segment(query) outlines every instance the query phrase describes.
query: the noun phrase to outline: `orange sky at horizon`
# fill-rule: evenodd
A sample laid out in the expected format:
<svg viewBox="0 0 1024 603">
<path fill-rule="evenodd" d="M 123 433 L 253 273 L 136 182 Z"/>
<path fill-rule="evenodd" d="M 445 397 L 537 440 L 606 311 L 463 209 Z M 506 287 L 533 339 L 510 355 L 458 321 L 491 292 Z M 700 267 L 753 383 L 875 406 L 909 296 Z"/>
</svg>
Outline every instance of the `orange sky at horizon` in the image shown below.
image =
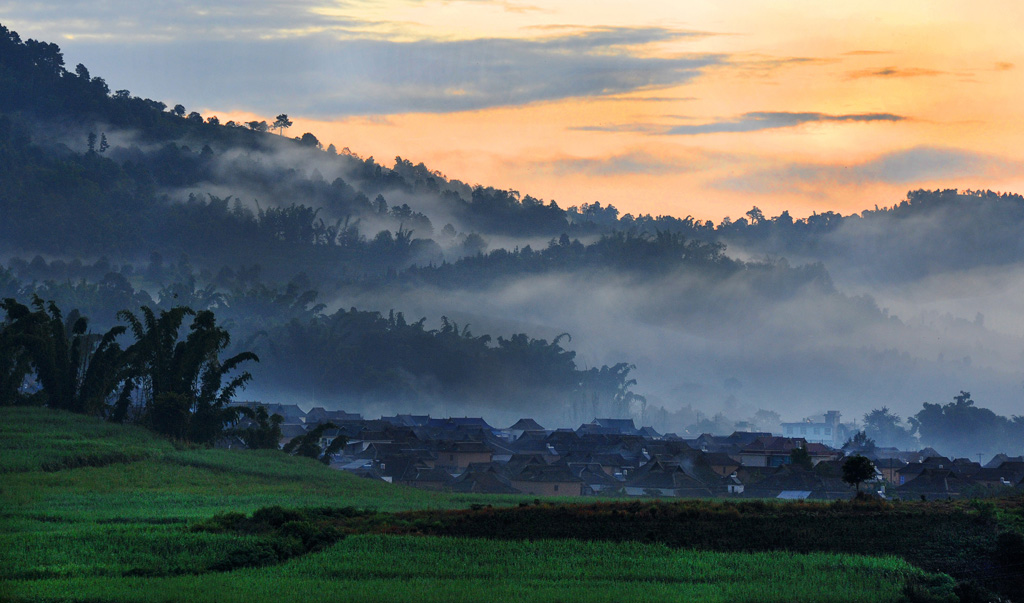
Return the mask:
<svg viewBox="0 0 1024 603">
<path fill-rule="evenodd" d="M 390 165 L 396 154 L 472 184 L 510 188 L 567 206 L 596 201 L 614 204 L 621 212 L 684 215 L 705 219 L 738 218 L 754 204 L 771 217 L 787 209 L 795 218 L 828 210 L 850 213 L 900 202 L 908 190 L 919 188 L 979 188 L 1024 192 L 1024 153 L 1019 148 L 1024 114 L 1015 99 L 1021 88 L 1022 49 L 1008 25 L 1022 8 L 1007 2 L 968 7 L 959 2 L 870 3 L 853 8 L 794 1 L 770 3 L 684 3 L 644 3 L 650 11 L 623 11 L 619 3 L 559 3 L 559 10 L 503 12 L 502 19 L 483 20 L 507 9 L 492 3 L 399 3 L 405 10 L 392 13 L 391 21 L 403 23 L 402 35 L 456 38 L 470 30 L 477 36 L 547 35 L 549 26 L 570 22 L 582 27 L 671 24 L 683 30 L 714 33 L 650 46 L 655 55 L 728 53 L 730 60 L 681 85 L 603 97 L 572 98 L 451 113 L 413 113 L 320 120 L 293 114 L 292 136 L 310 130 L 323 141 Z M 668 135 L 658 132 L 679 125 L 732 120 L 751 112 L 804 112 L 838 115 L 885 113 L 904 117 L 902 121 L 866 122 L 829 121 L 745 132 Z M 981 156 L 961 170 L 943 171 L 943 164 L 914 172 L 914 158 L 901 155 L 917 149 Z M 786 177 L 817 168 L 824 173 L 808 181 L 794 182 Z M 870 173 L 890 174 L 878 163 L 888 157 L 898 164 L 887 178 L 870 178 Z M 845 178 L 842 173 L 859 167 L 869 175 Z M 899 175 L 900 160 L 907 164 L 907 176 Z M 381 16 L 379 4 L 367 14 Z M 623 131 L 586 131 L 596 127 Z M 753 183 L 742 179 L 757 173 Z M 839 175 L 830 179 L 827 167 Z"/>
<path fill-rule="evenodd" d="M 1024 193 L 1024 105 L 1016 101 L 1024 90 L 1024 49 L 1014 25 L 1024 22 L 1024 4 L 1007 0 L 977 3 L 950 0 L 866 1 L 854 5 L 801 0 L 712 2 L 708 1 L 644 0 L 628 4 L 606 0 L 560 0 L 534 4 L 529 0 L 307 0 L 294 4 L 269 0 L 244 7 L 214 0 L 204 8 L 189 7 L 148 17 L 125 3 L 116 22 L 11 5 L 4 23 L 38 38 L 60 40 L 72 65 L 79 53 L 116 88 L 125 51 L 150 45 L 157 57 L 169 43 L 198 44 L 219 35 L 219 50 L 239 48 L 236 64 L 212 58 L 204 66 L 213 81 L 239 76 L 221 91 L 197 84 L 191 92 L 169 74 L 154 83 L 125 81 L 135 92 L 229 120 L 267 119 L 286 111 L 295 122 L 288 135 L 312 132 L 322 141 L 389 165 L 397 155 L 466 182 L 513 189 L 566 207 L 596 201 L 633 213 L 667 214 L 707 219 L 738 218 L 755 204 L 771 217 L 787 209 L 795 218 L 830 210 L 846 214 L 900 202 L 909 190 L 921 188 L 989 189 Z M 543 60 L 583 59 L 579 72 L 551 71 L 568 79 L 597 80 L 576 94 L 571 86 L 531 97 L 522 80 L 510 79 L 507 103 L 493 82 L 451 78 L 451 87 L 443 86 L 445 72 L 502 69 L 501 60 L 456 54 L 494 47 L 496 57 L 514 42 L 526 43 L 525 62 L 508 64 L 542 74 Z M 301 45 L 302 59 L 321 70 L 325 100 L 314 104 L 299 85 L 289 109 L 287 70 L 265 102 L 259 96 L 261 64 L 253 57 L 252 73 L 237 74 L 251 44 L 282 39 Z M 457 65 L 436 64 L 438 88 L 429 90 L 431 73 L 413 72 L 373 81 L 374 62 L 360 65 L 359 46 L 329 46 L 332 40 L 387 44 L 399 62 L 383 64 L 400 72 L 404 53 L 455 45 Z M 346 97 L 349 81 L 364 95 L 378 94 L 379 110 Z M 619 59 L 649 70 L 650 84 L 616 64 Z M 694 64 L 674 72 L 662 68 L 665 62 L 693 60 Z M 482 100 L 476 105 L 455 102 L 476 93 Z M 166 98 L 165 89 L 181 91 L 181 98 Z M 387 104 L 407 93 L 412 100 Z"/>
</svg>

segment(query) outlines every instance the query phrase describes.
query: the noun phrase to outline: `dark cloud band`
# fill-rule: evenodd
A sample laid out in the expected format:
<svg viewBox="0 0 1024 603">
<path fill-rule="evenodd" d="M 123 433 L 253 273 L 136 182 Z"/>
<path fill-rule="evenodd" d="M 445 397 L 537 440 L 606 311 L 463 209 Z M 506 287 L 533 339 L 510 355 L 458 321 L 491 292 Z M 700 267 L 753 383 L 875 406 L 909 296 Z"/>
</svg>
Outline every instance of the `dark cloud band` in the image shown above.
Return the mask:
<svg viewBox="0 0 1024 603">
<path fill-rule="evenodd" d="M 803 112 L 752 112 L 744 114 L 738 118 L 694 125 L 681 125 L 669 129 L 664 133 L 672 135 L 695 135 L 699 134 L 749 132 L 772 129 L 794 127 L 807 123 L 826 122 L 852 122 L 903 121 L 906 117 L 888 113 L 873 113 L 833 115 L 821 113 Z"/>
</svg>

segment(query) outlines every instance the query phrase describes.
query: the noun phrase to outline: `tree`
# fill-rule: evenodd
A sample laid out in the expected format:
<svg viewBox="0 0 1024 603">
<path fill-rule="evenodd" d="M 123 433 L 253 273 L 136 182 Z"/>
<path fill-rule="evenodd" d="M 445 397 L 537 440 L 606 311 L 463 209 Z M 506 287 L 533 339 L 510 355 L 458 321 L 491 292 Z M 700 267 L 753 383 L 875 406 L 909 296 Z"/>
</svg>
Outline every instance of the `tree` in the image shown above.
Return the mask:
<svg viewBox="0 0 1024 603">
<path fill-rule="evenodd" d="M 276 118 L 272 125 L 271 124 L 271 129 L 278 129 L 279 135 L 283 135 L 283 130 L 288 128 L 292 126 L 293 122 L 289 118 L 287 114 L 279 114 Z"/>
<path fill-rule="evenodd" d="M 22 346 L 18 344 L 14 331 L 10 326 L 9 322 L 0 323 L 0 406 L 14 405 L 23 402 L 21 388 L 31 370 L 30 359 Z"/>
<path fill-rule="evenodd" d="M 100 139 L 99 149 L 99 153 L 104 153 L 108 150 L 110 146 L 108 142 L 107 138 L 104 133 L 102 133 Z"/>
<path fill-rule="evenodd" d="M 184 117 L 186 113 L 185 107 L 181 104 L 176 104 L 173 108 L 171 112 L 175 115 L 179 117 Z"/>
<path fill-rule="evenodd" d="M 858 454 L 847 459 L 844 463 L 842 468 L 843 474 L 843 481 L 856 486 L 858 494 L 860 493 L 860 484 L 865 481 L 874 477 L 875 473 L 875 468 L 873 463 L 867 458 Z"/>
<path fill-rule="evenodd" d="M 245 123 L 252 131 L 261 132 L 266 132 L 268 128 L 267 121 L 251 121 Z"/>
<path fill-rule="evenodd" d="M 347 444 L 347 437 L 338 433 L 326 448 L 321 448 L 320 441 L 327 429 L 337 429 L 337 426 L 330 422 L 318 424 L 314 429 L 289 441 L 282 449 L 285 453 L 315 459 L 325 464 L 329 464 L 332 456 Z"/>
<path fill-rule="evenodd" d="M 321 145 L 319 141 L 316 136 L 308 132 L 303 134 L 299 140 L 299 142 L 301 145 L 313 148 L 321 148 Z"/>
<path fill-rule="evenodd" d="M 848 439 L 842 446 L 842 450 L 848 453 L 853 452 L 858 454 L 865 453 L 870 454 L 874 452 L 875 446 L 875 441 L 868 437 L 864 431 L 859 431 Z"/>
<path fill-rule="evenodd" d="M 864 415 L 865 434 L 882 446 L 893 446 L 905 450 L 916 449 L 916 442 L 911 431 L 901 426 L 901 418 L 894 413 L 890 412 L 888 408 L 883 406 L 879 409 L 875 409 Z"/>
<path fill-rule="evenodd" d="M 1013 438 L 1012 422 L 1005 417 L 998 415 L 989 409 L 977 407 L 969 392 L 961 391 L 951 402 L 944 405 L 924 403 L 922 410 L 908 420 L 919 435 L 923 445 L 935 447 L 947 454 L 958 456 L 972 456 L 980 452 L 989 453 L 1019 449 L 1021 440 Z"/>
<path fill-rule="evenodd" d="M 150 307 L 141 307 L 142 319 L 127 311 L 118 312 L 118 316 L 127 322 L 136 340 L 127 350 L 132 379 L 140 387 L 143 400 L 143 419 L 152 429 L 170 436 L 198 443 L 212 443 L 245 412 L 238 407 L 228 406 L 235 392 L 251 379 L 251 373 L 243 372 L 223 382 L 242 362 L 260 360 L 251 352 L 243 352 L 221 362 L 219 355 L 230 345 L 230 335 L 224 328 L 217 326 L 213 312 L 206 310 L 197 312 L 188 307 L 181 306 L 160 312 L 159 317 Z M 179 340 L 179 331 L 186 316 L 193 316 L 188 335 Z M 123 407 L 117 415 L 124 416 Z"/>
<path fill-rule="evenodd" d="M 802 467 L 809 470 L 813 468 L 813 461 L 805 445 L 797 448 L 792 449 L 790 456 L 791 464 L 797 466 Z"/>
<path fill-rule="evenodd" d="M 111 396 L 125 381 L 125 355 L 115 340 L 126 330 L 123 326 L 114 327 L 102 336 L 88 333 L 88 320 L 75 309 L 66 318 L 54 302 L 46 302 L 34 295 L 33 310 L 11 298 L 5 299 L 0 305 L 6 312 L 9 322 L 4 331 L 10 344 L 20 347 L 34 372 L 49 406 L 79 413 L 98 415 L 106 414 Z M 20 371 L 21 364 L 14 364 L 15 369 Z"/>
<path fill-rule="evenodd" d="M 278 414 L 269 415 L 265 407 L 261 405 L 255 408 L 252 418 L 256 423 L 244 429 L 235 430 L 234 434 L 243 440 L 249 449 L 277 449 L 281 438 L 281 426 L 284 418 Z"/>
</svg>

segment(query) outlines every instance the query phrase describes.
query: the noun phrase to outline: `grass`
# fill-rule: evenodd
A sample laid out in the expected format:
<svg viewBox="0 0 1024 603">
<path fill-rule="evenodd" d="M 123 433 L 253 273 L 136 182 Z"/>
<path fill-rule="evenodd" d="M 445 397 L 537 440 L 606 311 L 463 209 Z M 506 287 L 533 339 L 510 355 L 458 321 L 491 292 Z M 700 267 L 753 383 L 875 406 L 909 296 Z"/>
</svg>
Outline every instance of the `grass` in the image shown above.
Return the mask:
<svg viewBox="0 0 1024 603">
<path fill-rule="evenodd" d="M 922 588 L 936 601 L 955 601 L 952 579 L 927 574 L 898 559 L 826 554 L 807 555 L 715 553 L 674 550 L 662 545 L 565 541 L 507 542 L 429 537 L 360 535 L 351 537 L 323 552 L 307 555 L 274 567 L 175 577 L 81 577 L 69 579 L 12 580 L 5 594 L 13 600 L 52 601 L 161 601 L 180 600 L 248 603 L 258 599 L 278 602 L 351 601 L 413 601 L 455 603 L 465 601 L 741 601 L 788 602 L 811 601 L 862 602 L 906 600 L 908 591 Z"/>
<path fill-rule="evenodd" d="M 354 534 L 330 546 L 331 538 L 311 546 L 298 525 L 268 534 L 197 529 L 216 515 L 253 512 L 264 507 L 373 509 L 380 522 L 407 521 L 387 514 L 477 508 L 466 517 L 485 516 L 504 507 L 521 514 L 534 506 L 534 497 L 465 495 L 436 493 L 359 478 L 274 451 L 209 450 L 184 447 L 142 429 L 46 409 L 0 407 L 0 600 L 51 601 L 303 601 L 625 601 L 891 601 L 917 591 L 944 601 L 953 582 L 946 576 L 925 573 L 901 560 L 819 552 L 781 553 L 693 551 L 656 543 L 523 539 L 497 541 L 436 535 Z"/>
</svg>

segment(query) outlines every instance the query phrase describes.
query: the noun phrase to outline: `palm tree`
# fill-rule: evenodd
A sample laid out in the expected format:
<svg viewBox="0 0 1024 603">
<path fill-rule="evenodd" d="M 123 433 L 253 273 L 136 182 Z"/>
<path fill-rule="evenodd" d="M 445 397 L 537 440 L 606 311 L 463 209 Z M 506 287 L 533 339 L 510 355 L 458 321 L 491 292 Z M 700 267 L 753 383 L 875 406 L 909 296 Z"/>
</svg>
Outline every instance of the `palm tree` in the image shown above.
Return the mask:
<svg viewBox="0 0 1024 603">
<path fill-rule="evenodd" d="M 108 409 L 108 400 L 125 380 L 124 365 L 124 354 L 116 340 L 126 329 L 122 326 L 114 327 L 102 336 L 88 333 L 88 320 L 75 309 L 65 319 L 61 311 L 54 302 L 45 302 L 35 295 L 32 304 L 33 310 L 11 298 L 5 299 L 0 305 L 7 313 L 9 324 L 5 330 L 9 337 L 8 342 L 20 347 L 24 352 L 36 374 L 49 406 L 86 414 L 104 414 Z"/>
<path fill-rule="evenodd" d="M 260 360 L 253 352 L 243 352 L 222 361 L 218 356 L 230 345 L 230 336 L 226 329 L 217 326 L 213 312 L 206 310 L 197 312 L 188 307 L 180 306 L 156 315 L 151 308 L 141 307 L 142 319 L 125 310 L 117 315 L 127 322 L 137 341 L 127 349 L 133 379 L 141 386 L 145 421 L 156 430 L 175 437 L 201 443 L 211 443 L 246 410 L 228 406 L 236 391 L 251 379 L 251 373 L 243 372 L 223 382 L 243 362 Z M 186 316 L 193 316 L 189 334 L 183 339 L 179 339 L 179 332 Z"/>
</svg>

